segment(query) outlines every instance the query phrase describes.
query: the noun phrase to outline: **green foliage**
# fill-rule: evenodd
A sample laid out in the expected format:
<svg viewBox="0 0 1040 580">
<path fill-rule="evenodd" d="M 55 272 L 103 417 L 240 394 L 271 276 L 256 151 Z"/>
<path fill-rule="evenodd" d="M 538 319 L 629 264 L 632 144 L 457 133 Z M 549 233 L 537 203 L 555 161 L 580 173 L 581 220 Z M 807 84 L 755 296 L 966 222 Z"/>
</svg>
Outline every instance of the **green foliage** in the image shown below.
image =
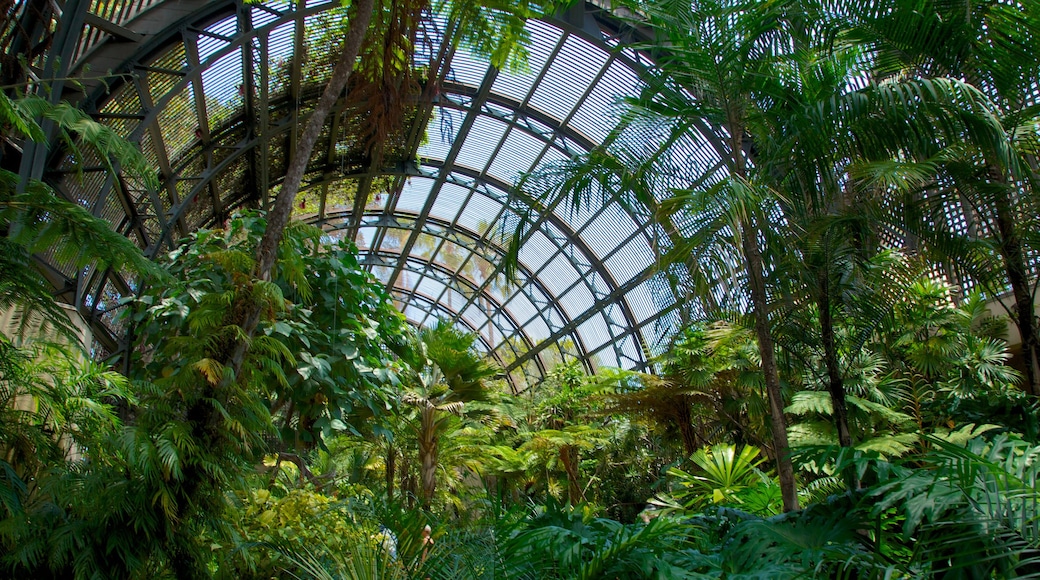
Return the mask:
<svg viewBox="0 0 1040 580">
<path fill-rule="evenodd" d="M 21 177 L 9 171 L 0 169 L 0 231 L 5 233 L 0 239 L 0 309 L 15 307 L 21 311 L 19 332 L 23 337 L 28 328 L 51 326 L 72 340 L 78 340 L 66 317 L 54 303 L 49 283 L 38 273 L 32 258 L 33 254 L 49 253 L 57 263 L 71 265 L 78 270 L 91 263 L 98 267 L 132 271 L 158 283 L 167 280 L 165 272 L 143 256 L 139 248 L 124 236 L 113 231 L 111 225 L 78 205 L 60 197 L 41 181 L 27 180 L 19 190 Z M 136 146 L 120 138 L 109 128 L 92 120 L 84 113 L 66 103 L 54 104 L 33 95 L 12 100 L 5 94 L 0 94 L 0 124 L 13 129 L 11 136 L 42 142 L 44 135 L 36 119 L 52 121 L 74 162 L 73 168 L 82 169 L 84 154 L 97 160 L 113 172 L 116 163 L 149 186 L 156 187 L 155 175 Z"/>
<path fill-rule="evenodd" d="M 561 508 L 547 504 L 543 511 L 537 511 L 525 524 L 523 528 L 506 542 L 503 552 L 506 558 L 504 564 L 506 578 L 581 579 L 662 578 L 696 578 L 686 567 L 686 549 L 691 546 L 690 535 L 693 530 L 689 525 L 667 517 L 656 518 L 648 524 L 624 524 L 608 519 L 596 518 L 581 508 Z"/>
<path fill-rule="evenodd" d="M 250 379 L 270 410 L 279 411 L 283 440 L 310 447 L 335 431 L 358 430 L 360 419 L 385 414 L 393 401 L 394 364 L 387 348 L 397 348 L 403 336 L 403 318 L 393 309 L 386 294 L 360 267 L 349 243 L 323 244 L 319 232 L 301 224 L 289 225 L 282 244 L 272 282 L 252 281 L 253 255 L 266 223 L 257 214 L 244 214 L 231 219 L 226 230 L 199 230 L 191 240 L 170 254 L 170 270 L 181 282 L 151 291 L 140 299 L 142 309 L 136 317 L 141 346 L 154 353 L 146 368 L 149 376 L 203 376 L 213 386 L 225 381 L 227 370 L 217 361 L 228 360 L 239 336 L 244 311 L 255 304 L 265 313 L 250 347 Z"/>
<path fill-rule="evenodd" d="M 1037 485 L 1040 472 L 1040 447 L 1006 435 L 1000 435 L 990 440 L 976 437 L 963 446 L 932 439 L 935 449 L 920 459 L 920 467 L 906 472 L 871 491 L 878 513 L 893 507 L 903 513 L 902 541 L 913 544 L 913 564 L 926 573 L 953 575 L 957 577 L 1019 577 L 1034 573 L 1040 560 L 1040 514 L 1037 509 L 1040 501 Z"/>
<path fill-rule="evenodd" d="M 356 525 L 345 504 L 308 488 L 296 488 L 278 495 L 266 489 L 255 489 L 239 492 L 226 516 L 233 522 L 235 539 L 243 545 L 243 549 L 227 550 L 219 543 L 210 546 L 218 554 L 225 554 L 228 559 L 219 563 L 218 576 L 230 578 L 248 576 L 267 578 L 292 565 L 285 554 L 310 555 L 316 558 L 330 558 L 337 554 L 347 554 L 360 543 L 364 544 L 365 533 Z M 265 546 L 278 549 L 261 549 Z"/>
<path fill-rule="evenodd" d="M 133 401 L 129 385 L 124 377 L 53 344 L 38 342 L 18 346 L 0 335 L 0 477 L 0 521 L 19 517 L 48 499 L 39 490 L 40 480 L 56 465 L 79 458 L 84 452 L 101 444 L 106 437 L 119 431 L 121 424 L 113 404 Z M 7 535 L 0 535 L 0 540 L 10 548 Z M 11 532 L 12 528 L 4 526 L 4 532 Z"/>
<path fill-rule="evenodd" d="M 760 454 L 760 450 L 751 446 L 743 446 L 738 454 L 736 447 L 729 445 L 716 445 L 710 448 L 700 449 L 690 457 L 690 461 L 699 469 L 691 474 L 677 467 L 669 469 L 667 473 L 673 479 L 674 487 L 667 502 L 672 498 L 694 513 L 713 505 L 738 507 L 746 511 L 763 515 L 774 515 L 781 509 L 778 485 L 767 475 L 757 468 L 766 460 Z"/>
</svg>

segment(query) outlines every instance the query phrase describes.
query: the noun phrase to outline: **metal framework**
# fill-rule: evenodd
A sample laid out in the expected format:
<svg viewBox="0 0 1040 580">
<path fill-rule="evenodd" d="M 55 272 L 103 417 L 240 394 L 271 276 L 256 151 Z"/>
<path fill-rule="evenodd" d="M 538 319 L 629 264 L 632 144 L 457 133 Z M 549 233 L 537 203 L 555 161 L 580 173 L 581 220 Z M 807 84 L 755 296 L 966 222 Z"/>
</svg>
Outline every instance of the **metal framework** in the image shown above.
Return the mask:
<svg viewBox="0 0 1040 580">
<path fill-rule="evenodd" d="M 601 365 L 650 370 L 652 355 L 668 337 L 678 307 L 674 292 L 654 263 L 669 235 L 647 215 L 635 215 L 614 201 L 574 211 L 549 207 L 522 241 L 518 281 L 509 285 L 502 276 L 503 232 L 534 201 L 512 187 L 520 175 L 586 151 L 605 141 L 618 119 L 617 100 L 639 92 L 648 61 L 626 48 L 605 10 L 587 2 L 549 20 L 530 22 L 530 66 L 524 71 L 499 70 L 464 49 L 444 53 L 436 21 L 425 29 L 416 67 L 442 59 L 447 65 L 439 94 L 421 105 L 408 139 L 414 161 L 378 168 L 347 167 L 340 157 L 343 109 L 331 116 L 305 179 L 306 193 L 318 206 L 300 208 L 296 217 L 322 226 L 330 236 L 352 238 L 360 247 L 362 264 L 385 283 L 409 321 L 420 326 L 444 317 L 477 333 L 485 350 L 507 366 L 516 389 L 538 382 L 555 363 L 575 356 L 590 371 Z M 124 174 L 111 175 L 86 159 L 83 178 L 71 176 L 71 162 L 56 151 L 46 160 L 42 149 L 27 151 L 25 175 L 40 174 L 69 198 L 92 210 L 157 258 L 196 228 L 218 226 L 239 206 L 264 207 L 280 183 L 302 127 L 330 71 L 314 65 L 335 57 L 316 40 L 318 31 L 342 24 L 344 12 L 335 1 L 149 0 L 67 1 L 52 13 L 65 66 L 84 90 L 61 95 L 137 144 L 156 168 L 162 186 L 154 192 Z M 121 299 L 137 290 L 142 282 L 120 272 L 78 271 L 52 264 L 56 286 L 75 292 L 70 297 L 93 326 L 101 349 L 120 349 L 123 330 L 114 316 Z M 712 146 L 691 147 L 689 163 L 705 169 L 718 167 Z"/>
</svg>

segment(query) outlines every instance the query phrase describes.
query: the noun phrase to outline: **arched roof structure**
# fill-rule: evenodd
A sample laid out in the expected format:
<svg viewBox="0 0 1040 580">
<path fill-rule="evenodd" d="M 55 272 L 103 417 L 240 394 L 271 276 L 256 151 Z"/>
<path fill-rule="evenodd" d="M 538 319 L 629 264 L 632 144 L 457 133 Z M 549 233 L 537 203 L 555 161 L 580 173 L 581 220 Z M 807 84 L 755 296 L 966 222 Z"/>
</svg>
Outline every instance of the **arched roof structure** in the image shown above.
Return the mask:
<svg viewBox="0 0 1040 580">
<path fill-rule="evenodd" d="M 406 159 L 378 167 L 359 167 L 343 161 L 341 111 L 333 115 L 310 162 L 296 216 L 318 224 L 332 237 L 351 237 L 360 248 L 362 263 L 386 284 L 406 318 L 419 326 L 444 317 L 477 333 L 484 348 L 506 366 L 515 382 L 537 382 L 554 362 L 574 355 L 590 370 L 600 365 L 648 369 L 652 353 L 667 339 L 677 311 L 675 293 L 654 262 L 668 236 L 654 221 L 611 202 L 573 212 L 559 207 L 541 214 L 532 232 L 522 241 L 518 282 L 509 285 L 501 274 L 503 243 L 497 232 L 533 202 L 512 188 L 521 174 L 588 150 L 606 140 L 617 119 L 619 98 L 639 93 L 646 63 L 638 52 L 626 49 L 607 12 L 587 2 L 547 20 L 529 22 L 530 56 L 526 71 L 500 70 L 463 48 L 445 55 L 436 18 L 421 31 L 415 64 L 421 68 L 444 56 L 444 75 L 434 98 L 420 104 L 405 141 Z M 344 13 L 333 0 L 246 2 L 239 0 L 67 0 L 51 17 L 60 23 L 51 50 L 57 75 L 78 78 L 79 90 L 64 82 L 65 97 L 139 146 L 158 171 L 160 189 L 89 166 L 82 177 L 73 176 L 63 155 L 30 146 L 23 154 L 23 171 L 46 179 L 67 196 L 105 219 L 155 257 L 171 249 L 191 230 L 221 224 L 236 207 L 267 205 L 282 180 L 298 134 L 329 73 L 330 47 L 320 45 L 318 32 L 339 25 Z M 120 272 L 74 271 L 53 265 L 50 275 L 94 325 L 96 337 L 106 350 L 118 349 L 122 330 L 113 314 L 140 283 Z M 707 147 L 691 153 L 691 163 L 710 168 L 716 164 Z"/>
</svg>

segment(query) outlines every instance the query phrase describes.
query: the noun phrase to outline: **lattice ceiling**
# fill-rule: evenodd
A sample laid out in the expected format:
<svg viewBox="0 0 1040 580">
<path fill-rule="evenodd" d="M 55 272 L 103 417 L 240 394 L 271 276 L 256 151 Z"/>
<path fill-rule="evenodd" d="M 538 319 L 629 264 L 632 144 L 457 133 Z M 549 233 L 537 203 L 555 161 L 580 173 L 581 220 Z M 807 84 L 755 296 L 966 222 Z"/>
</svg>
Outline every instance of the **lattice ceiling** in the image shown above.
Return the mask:
<svg viewBox="0 0 1040 580">
<path fill-rule="evenodd" d="M 352 237 L 361 250 L 363 264 L 386 285 L 409 320 L 420 326 L 445 317 L 479 334 L 484 349 L 508 366 L 516 387 L 539 380 L 553 363 L 574 355 L 590 370 L 602 365 L 646 369 L 651 355 L 670 334 L 677 308 L 673 292 L 653 263 L 668 235 L 646 215 L 634 215 L 614 202 L 573 212 L 560 208 L 542 214 L 537 227 L 522 243 L 518 283 L 508 285 L 501 273 L 502 241 L 496 233 L 530 202 L 511 188 L 521 174 L 590 149 L 604 140 L 618 119 L 618 99 L 638 93 L 646 62 L 637 52 L 623 48 L 607 13 L 590 3 L 548 20 L 530 22 L 530 65 L 523 71 L 498 70 L 463 48 L 449 54 L 441 88 L 430 102 L 421 102 L 406 143 L 415 154 L 377 168 L 360 167 L 344 160 L 346 132 L 339 113 L 327 124 L 308 172 L 295 217 L 321 225 L 331 237 Z M 299 132 L 331 69 L 327 31 L 343 24 L 338 2 L 146 1 L 69 1 L 52 17 L 70 32 L 51 52 L 69 55 L 62 66 L 85 87 L 65 96 L 139 145 L 157 169 L 162 187 L 153 192 L 128 177 L 89 170 L 83 180 L 63 173 L 67 159 L 52 153 L 45 177 L 69 197 L 104 217 L 153 256 L 169 250 L 193 229 L 218 225 L 237 207 L 266 205 L 279 185 Z M 119 272 L 71 271 L 56 266 L 53 273 L 96 327 L 97 338 L 106 349 L 117 349 L 122 332 L 113 315 L 120 299 L 136 290 L 139 282 Z M 426 66 L 441 53 L 439 23 L 433 18 L 422 33 L 415 65 Z M 709 147 L 690 147 L 690 164 L 706 168 L 718 165 Z"/>
</svg>

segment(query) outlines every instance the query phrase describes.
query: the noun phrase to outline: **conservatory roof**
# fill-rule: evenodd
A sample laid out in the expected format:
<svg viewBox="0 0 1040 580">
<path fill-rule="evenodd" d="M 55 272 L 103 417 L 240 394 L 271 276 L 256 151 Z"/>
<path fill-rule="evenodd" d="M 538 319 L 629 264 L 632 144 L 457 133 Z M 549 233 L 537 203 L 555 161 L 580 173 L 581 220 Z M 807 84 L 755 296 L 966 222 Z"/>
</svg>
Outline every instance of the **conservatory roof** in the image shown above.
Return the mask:
<svg viewBox="0 0 1040 580">
<path fill-rule="evenodd" d="M 510 226 L 532 201 L 512 188 L 520 175 L 602 144 L 618 119 L 618 99 L 639 92 L 647 63 L 637 51 L 618 48 L 622 42 L 603 10 L 588 2 L 545 21 L 530 21 L 530 59 L 525 71 L 500 70 L 463 48 L 446 55 L 439 92 L 420 104 L 401 160 L 377 167 L 358 167 L 343 160 L 341 111 L 327 123 L 308 170 L 294 216 L 322 226 L 330 237 L 351 237 L 360 248 L 362 263 L 388 287 L 401 311 L 417 326 L 444 317 L 478 334 L 483 348 L 507 366 L 516 389 L 539 380 L 555 362 L 576 356 L 590 371 L 600 365 L 649 370 L 651 357 L 668 337 L 678 310 L 672 286 L 654 263 L 669 237 L 649 216 L 636 214 L 613 201 L 572 211 L 561 206 L 541 212 L 535 227 L 522 241 L 517 281 L 509 284 L 502 274 L 502 225 Z M 244 3 L 240 1 L 66 0 L 51 53 L 67 57 L 57 64 L 83 85 L 75 92 L 66 84 L 66 97 L 140 146 L 158 172 L 161 185 L 155 192 L 128 176 L 88 171 L 82 178 L 69 175 L 60 154 L 52 154 L 44 177 L 155 256 L 172 249 L 189 231 L 221 224 L 235 208 L 268 204 L 279 186 L 300 131 L 332 66 L 304 66 L 334 59 L 317 34 L 344 17 L 337 1 Z M 55 266 L 53 271 L 94 325 L 102 348 L 117 349 L 122 331 L 115 316 L 120 300 L 138 288 L 138 281 L 120 272 L 74 271 Z M 421 32 L 417 66 L 429 64 L 442 55 L 440 27 L 434 18 Z M 691 152 L 691 163 L 711 168 L 717 161 L 703 148 Z"/>
</svg>

